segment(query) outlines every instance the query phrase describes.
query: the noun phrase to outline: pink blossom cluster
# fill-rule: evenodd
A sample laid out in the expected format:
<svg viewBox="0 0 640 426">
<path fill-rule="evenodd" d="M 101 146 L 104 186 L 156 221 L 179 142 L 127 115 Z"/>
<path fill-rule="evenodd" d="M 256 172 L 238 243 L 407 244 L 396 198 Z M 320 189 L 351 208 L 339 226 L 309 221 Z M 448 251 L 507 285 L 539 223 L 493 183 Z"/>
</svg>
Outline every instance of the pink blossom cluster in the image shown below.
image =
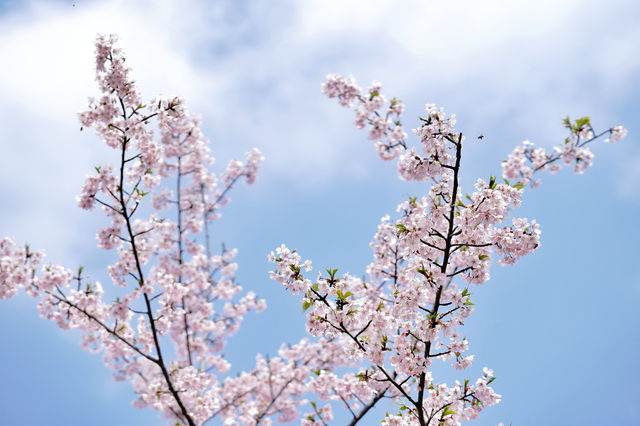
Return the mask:
<svg viewBox="0 0 640 426">
<path fill-rule="evenodd" d="M 353 103 L 357 101 L 355 109 L 356 117 L 355 126 L 360 129 L 368 128 L 368 138 L 372 140 L 380 157 L 385 160 L 390 160 L 395 158 L 406 148 L 405 141 L 407 137 L 400 120 L 404 111 L 404 103 L 394 97 L 387 103 L 385 96 L 381 94 L 382 86 L 379 82 L 374 82 L 365 92 L 357 85 L 352 77 L 346 78 L 337 74 L 329 74 L 322 86 L 323 92 L 330 98 L 338 98 L 340 105 L 347 107 L 352 107 Z"/>
<path fill-rule="evenodd" d="M 620 124 L 596 135 L 591 125 L 589 117 L 583 117 L 572 122 L 567 118 L 564 125 L 570 130 L 570 134 L 561 144 L 554 146 L 551 153 L 542 148 L 534 148 L 534 144 L 529 141 L 524 141 L 522 145 L 516 147 L 506 160 L 502 162 L 503 175 L 505 179 L 511 179 L 522 184 L 527 184 L 531 182 L 534 173 L 543 170 L 548 170 L 552 173 L 559 171 L 563 165 L 573 165 L 574 172 L 582 175 L 592 164 L 594 155 L 586 145 L 606 134 L 611 134 L 605 141 L 612 143 L 620 141 L 627 135 L 627 130 Z M 535 189 L 539 184 L 539 180 L 531 183 L 531 187 Z"/>
<path fill-rule="evenodd" d="M 189 112 L 182 99 L 175 97 L 157 97 L 143 104 L 115 36 L 99 36 L 96 41 L 96 77 L 101 93 L 97 99 L 90 99 L 88 110 L 78 114 L 83 127 L 93 127 L 100 138 L 117 152 L 117 164 L 96 166 L 94 174 L 88 176 L 77 200 L 82 209 L 100 208 L 110 222 L 97 232 L 98 247 L 116 252 L 116 261 L 108 267 L 109 276 L 115 286 L 113 296 L 106 300 L 101 283 L 90 280 L 81 267 L 76 274 L 58 265 L 42 264 L 44 254 L 17 247 L 9 238 L 0 242 L 0 298 L 12 297 L 20 287 L 38 300 L 40 315 L 54 321 L 62 328 L 83 329 L 82 344 L 87 350 L 102 353 L 105 364 L 112 369 L 117 380 L 130 380 L 137 395 L 136 407 L 151 407 L 165 415 L 172 424 L 200 424 L 224 411 L 226 384 L 217 377 L 229 370 L 230 364 L 221 355 L 227 339 L 238 331 L 245 315 L 250 311 L 261 311 L 267 305 L 252 292 L 244 293 L 235 280 L 237 250 L 223 247 L 221 253 L 213 254 L 210 248 L 209 223 L 220 217 L 219 210 L 227 203 L 229 190 L 239 181 L 254 182 L 263 158 L 257 148 L 247 153 L 245 161 L 231 161 L 222 173 L 216 174 L 207 168 L 214 163 L 207 141 L 200 129 L 200 119 Z"/>
<path fill-rule="evenodd" d="M 442 164 L 451 163 L 452 159 L 449 152 L 447 139 L 454 135 L 454 127 L 456 122 L 455 115 L 447 116 L 442 108 L 437 109 L 435 104 L 427 104 L 425 108 L 426 118 L 421 117 L 422 125 L 413 131 L 420 140 L 422 147 L 420 156 L 413 147 L 403 153 L 398 162 L 398 173 L 401 179 L 408 181 L 424 181 L 434 178 L 442 173 Z"/>
<path fill-rule="evenodd" d="M 29 285 L 36 271 L 44 256 L 44 251 L 31 252 L 28 246 L 22 247 L 16 247 L 15 242 L 10 238 L 6 237 L 0 241 L 0 299 L 7 299 L 15 296 L 20 288 L 25 288 L 30 295 L 38 296 L 37 289 Z"/>
<path fill-rule="evenodd" d="M 607 142 L 611 143 L 615 143 L 623 139 L 627 136 L 627 131 L 624 127 L 620 125 L 616 125 L 610 129 L 610 137 L 604 140 Z"/>
<path fill-rule="evenodd" d="M 345 357 L 357 366 L 358 374 L 348 373 L 341 376 L 332 371 L 323 371 L 310 382 L 309 389 L 321 399 L 342 402 L 357 421 L 381 397 L 390 397 L 400 404 L 400 411 L 383 419 L 383 425 L 457 424 L 477 418 L 482 410 L 499 402 L 501 397 L 489 385 L 496 379 L 487 367 L 473 385 L 468 379 L 460 380 L 453 386 L 438 382 L 431 376 L 434 359 L 449 362 L 456 370 L 466 370 L 472 365 L 473 355 L 468 354 L 469 344 L 460 329 L 474 309 L 469 284 L 484 284 L 490 278 L 489 269 L 494 256 L 502 264 L 511 264 L 540 246 L 540 231 L 537 222 L 524 218 L 514 218 L 506 224 L 510 211 L 520 205 L 525 185 L 535 173 L 548 167 L 558 159 L 572 164 L 579 174 L 591 163 L 592 155 L 583 145 L 597 138 L 586 117 L 566 124 L 572 133 L 553 155 L 526 142 L 515 150 L 503 166 L 506 178 L 515 179 L 515 183 L 478 179 L 471 195 L 462 191 L 459 177 L 464 136 L 455 129 L 455 117 L 429 103 L 420 126 L 414 131 L 421 145 L 420 150 L 407 146 L 403 136 L 401 144 L 393 145 L 394 153 L 401 153 L 398 163 L 398 175 L 402 180 L 433 181 L 431 188 L 423 198 L 412 197 L 398 206 L 399 218 L 383 217 L 372 242 L 373 261 L 367 269 L 368 278 L 358 278 L 329 269 L 310 279 L 311 263 L 283 245 L 268 257 L 276 265 L 270 276 L 294 294 L 301 294 L 308 334 L 338 342 Z M 368 127 L 371 139 L 377 140 L 389 134 L 389 123 L 379 111 L 386 104 L 379 83 L 375 83 L 364 93 L 352 79 L 330 74 L 323 86 L 326 96 L 339 99 L 342 106 L 352 106 L 356 100 L 357 128 Z M 306 424 L 322 424 L 320 409 L 315 404 Z M 617 139 L 625 133 L 617 127 L 608 131 Z"/>
<path fill-rule="evenodd" d="M 311 281 L 307 279 L 302 279 L 302 271 L 311 271 L 311 262 L 307 260 L 301 263 L 301 258 L 295 251 L 291 251 L 283 245 L 274 251 L 276 252 L 271 252 L 268 257 L 268 261 L 276 263 L 276 269 L 270 273 L 270 278 L 279 282 L 285 286 L 285 287 L 294 294 L 306 293 L 311 285 Z"/>
<path fill-rule="evenodd" d="M 271 424 L 273 418 L 279 422 L 290 422 L 300 417 L 299 408 L 313 402 L 305 398 L 312 390 L 325 391 L 314 386 L 314 377 L 323 375 L 325 370 L 331 370 L 348 364 L 348 360 L 343 357 L 342 350 L 337 341 L 322 339 L 314 342 L 304 339 L 292 346 L 282 346 L 278 352 L 278 357 L 272 358 L 257 355 L 255 369 L 249 372 L 244 372 L 234 378 L 227 378 L 221 388 L 221 404 L 219 409 L 227 424 L 234 424 L 238 423 L 246 425 L 263 424 Z M 331 408 L 325 408 L 319 414 L 326 420 L 331 414 Z M 303 418 L 308 418 L 310 414 L 304 414 Z"/>
<path fill-rule="evenodd" d="M 357 86 L 353 77 L 345 78 L 338 74 L 329 74 L 326 78 L 325 82 L 322 83 L 322 89 L 326 96 L 330 98 L 338 98 L 340 105 L 347 107 L 351 107 L 354 100 L 358 99 L 362 94 L 362 89 L 358 86 Z"/>
<path fill-rule="evenodd" d="M 505 227 L 498 229 L 494 232 L 494 245 L 497 253 L 502 254 L 504 257 L 499 260 L 500 264 L 515 264 L 518 258 L 533 252 L 539 245 L 540 232 L 539 227 L 535 220 L 529 221 L 525 218 L 514 218 L 512 227 Z"/>
</svg>

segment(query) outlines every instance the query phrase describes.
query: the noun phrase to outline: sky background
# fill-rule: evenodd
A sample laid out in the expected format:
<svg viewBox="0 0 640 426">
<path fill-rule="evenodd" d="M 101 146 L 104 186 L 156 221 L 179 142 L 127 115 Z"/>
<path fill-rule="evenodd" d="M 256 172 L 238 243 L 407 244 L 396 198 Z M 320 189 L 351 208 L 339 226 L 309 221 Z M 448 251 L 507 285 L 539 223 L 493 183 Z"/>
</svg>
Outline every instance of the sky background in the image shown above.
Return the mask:
<svg viewBox="0 0 640 426">
<path fill-rule="evenodd" d="M 525 195 L 523 206 L 514 215 L 535 218 L 542 226 L 542 246 L 514 267 L 495 266 L 488 284 L 472 288 L 476 310 L 463 329 L 476 360 L 465 376 L 477 378 L 486 365 L 497 375 L 494 389 L 504 397 L 500 404 L 485 410 L 476 424 L 640 425 L 639 367 L 640 231 L 640 149 L 638 145 L 640 101 L 640 4 L 634 0 L 584 1 L 270 1 L 0 1 L 0 234 L 47 250 L 49 260 L 73 268 L 83 264 L 93 277 L 107 283 L 104 265 L 111 259 L 95 247 L 95 231 L 105 222 L 99 213 L 77 209 L 75 197 L 92 166 L 115 161 L 112 153 L 89 132 L 80 132 L 76 115 L 95 94 L 93 44 L 96 33 L 118 33 L 134 77 L 145 99 L 161 93 L 184 96 L 191 111 L 200 114 L 219 168 L 256 145 L 267 157 L 256 185 L 236 188 L 221 220 L 213 224 L 214 240 L 239 249 L 237 277 L 244 287 L 267 299 L 268 310 L 249 317 L 225 350 L 234 372 L 251 368 L 257 352 L 274 354 L 282 342 L 294 343 L 306 334 L 300 304 L 268 277 L 267 253 L 283 242 L 320 267 L 334 267 L 361 276 L 372 257 L 369 242 L 381 217 L 410 195 L 423 195 L 428 188 L 399 181 L 393 163 L 380 161 L 365 133 L 354 128 L 352 114 L 321 94 L 319 85 L 329 71 L 353 75 L 362 87 L 380 79 L 387 95 L 406 101 L 405 128 L 414 128 L 425 103 L 435 103 L 458 116 L 459 129 L 471 138 L 483 133 L 483 142 L 464 145 L 462 184 L 468 192 L 477 178 L 500 174 L 500 161 L 525 138 L 548 149 L 566 137 L 561 118 L 590 115 L 597 131 L 620 123 L 629 129 L 629 137 L 617 145 L 594 143 L 595 165 L 582 176 L 567 171 L 543 176 L 543 186 Z M 134 409 L 129 383 L 114 383 L 99 357 L 82 351 L 78 336 L 39 318 L 33 299 L 23 296 L 0 302 L 0 411 L 3 425 L 121 425 L 162 424 L 155 411 Z"/>
</svg>

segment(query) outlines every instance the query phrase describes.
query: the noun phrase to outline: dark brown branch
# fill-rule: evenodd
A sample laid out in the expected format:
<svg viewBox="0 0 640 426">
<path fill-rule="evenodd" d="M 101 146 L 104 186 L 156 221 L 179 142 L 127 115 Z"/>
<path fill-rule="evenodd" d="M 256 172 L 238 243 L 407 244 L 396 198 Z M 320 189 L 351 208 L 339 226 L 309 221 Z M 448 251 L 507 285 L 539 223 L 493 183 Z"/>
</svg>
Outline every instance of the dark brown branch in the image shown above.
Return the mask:
<svg viewBox="0 0 640 426">
<path fill-rule="evenodd" d="M 402 387 L 402 385 L 397 383 L 394 378 L 391 377 L 382 366 L 378 365 L 375 366 L 386 376 L 386 381 L 390 382 L 395 388 L 399 390 L 402 395 L 411 403 L 415 406 L 417 402 L 409 395 L 407 393 Z"/>
<path fill-rule="evenodd" d="M 118 334 L 94 315 L 90 313 L 83 308 L 79 308 L 75 303 L 69 301 L 63 293 L 62 297 L 48 291 L 44 292 L 48 294 L 53 297 L 60 302 L 66 304 L 70 307 L 80 312 L 90 319 L 95 322 L 106 331 L 113 336 L 120 340 L 137 353 L 152 362 L 157 363 L 158 361 L 157 359 L 143 352 L 138 348 L 130 342 Z M 61 292 L 62 294 L 61 290 L 57 289 Z"/>
<path fill-rule="evenodd" d="M 156 364 L 160 369 L 170 391 L 180 409 L 183 418 L 191 426 L 196 426 L 194 421 L 189 414 L 172 382 L 163 358 L 159 337 L 152 311 L 151 305 L 147 294 L 143 292 L 146 308 L 157 356 Z M 139 287 L 143 288 L 144 284 L 144 276 L 141 263 L 129 214 L 127 212 L 127 203 L 125 200 L 124 188 L 125 180 L 125 158 L 128 139 L 124 136 L 122 140 L 119 185 L 119 199 L 122 211 L 122 215 L 125 220 L 126 227 L 131 241 L 131 248 L 134 258 L 136 267 L 139 277 Z M 126 112 L 122 98 L 119 98 L 123 111 L 123 117 L 126 121 Z"/>
<path fill-rule="evenodd" d="M 475 268 L 471 266 L 466 266 L 468 267 L 463 268 L 452 273 L 447 275 L 447 276 L 452 278 L 453 277 L 457 275 L 465 272 L 469 270 L 473 270 Z"/>
<path fill-rule="evenodd" d="M 455 165 L 453 169 L 453 184 L 449 206 L 448 227 L 447 235 L 445 239 L 445 245 L 442 264 L 441 265 L 441 273 L 446 274 L 452 249 L 452 239 L 462 232 L 454 226 L 457 196 L 459 181 L 459 172 L 461 159 L 462 141 L 462 133 L 459 133 L 457 143 L 447 137 L 454 145 L 456 149 L 456 158 Z M 426 384 L 426 373 L 422 372 L 420 376 L 418 386 L 418 397 L 417 401 L 412 401 L 417 413 L 418 421 L 421 426 L 425 426 L 429 423 L 425 418 L 423 406 L 425 388 Z M 444 286 L 440 285 L 437 289 L 430 321 L 430 328 L 435 328 L 438 320 L 438 310 L 440 306 L 440 300 Z M 425 360 L 430 357 L 431 342 L 427 342 L 425 346 Z"/>
<path fill-rule="evenodd" d="M 421 242 L 429 247 L 430 247 L 437 250 L 444 251 L 444 249 L 436 246 L 430 243 L 429 243 L 422 239 L 420 239 L 420 243 Z"/>
</svg>

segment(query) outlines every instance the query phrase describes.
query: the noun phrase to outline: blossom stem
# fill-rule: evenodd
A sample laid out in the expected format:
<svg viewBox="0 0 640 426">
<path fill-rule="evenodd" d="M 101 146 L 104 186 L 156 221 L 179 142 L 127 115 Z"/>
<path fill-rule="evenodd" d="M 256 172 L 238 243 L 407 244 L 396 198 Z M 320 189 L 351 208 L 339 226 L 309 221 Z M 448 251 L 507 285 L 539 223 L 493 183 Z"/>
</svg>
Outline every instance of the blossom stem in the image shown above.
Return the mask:
<svg viewBox="0 0 640 426">
<path fill-rule="evenodd" d="M 139 253 L 135 241 L 135 234 L 132 228 L 130 217 L 127 211 L 127 204 L 125 200 L 124 188 L 125 180 L 124 176 L 127 144 L 131 140 L 127 137 L 123 135 L 121 146 L 121 160 L 119 182 L 119 199 L 121 207 L 121 213 L 125 221 L 131 244 L 131 248 L 134 258 L 139 277 L 139 287 L 143 288 L 145 284 Z M 167 383 L 169 390 L 179 407 L 182 415 L 190 426 L 195 426 L 195 423 L 187 411 L 178 393 L 174 387 L 163 358 L 156 325 L 148 295 L 143 292 L 147 312 L 147 316 L 149 320 L 157 356 L 156 363 L 160 369 Z M 120 102 L 124 110 L 124 105 L 121 97 Z"/>
</svg>

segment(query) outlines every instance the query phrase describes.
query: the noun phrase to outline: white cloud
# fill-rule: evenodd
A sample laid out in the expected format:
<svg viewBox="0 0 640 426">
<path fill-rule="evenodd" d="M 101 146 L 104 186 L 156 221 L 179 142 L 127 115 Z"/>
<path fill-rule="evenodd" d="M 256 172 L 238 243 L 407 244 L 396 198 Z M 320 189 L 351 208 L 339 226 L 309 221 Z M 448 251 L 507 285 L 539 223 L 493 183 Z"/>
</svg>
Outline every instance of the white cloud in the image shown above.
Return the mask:
<svg viewBox="0 0 640 426">
<path fill-rule="evenodd" d="M 274 2 L 136 1 L 115 0 L 102 2 L 53 3 L 42 1 L 26 1 L 0 17 L 0 55 L 5 65 L 0 68 L 0 111 L 5 117 L 1 131 L 0 179 L 4 182 L 20 181 L 20 186 L 4 185 L 2 192 L 22 217 L 41 223 L 66 223 L 61 219 L 83 217 L 72 201 L 85 172 L 109 154 L 90 135 L 78 133 L 75 114 L 96 91 L 93 81 L 93 39 L 97 33 L 118 33 L 143 94 L 149 98 L 159 92 L 184 96 L 193 111 L 203 113 L 205 129 L 221 159 L 236 156 L 251 146 L 258 146 L 268 155 L 262 179 L 272 182 L 291 181 L 306 188 L 346 177 L 371 176 L 380 166 L 363 134 L 351 129 L 349 114 L 321 97 L 318 84 L 328 71 L 353 72 L 364 86 L 372 79 L 379 79 L 408 103 L 407 128 L 423 102 L 437 101 L 456 114 L 467 130 L 494 134 L 492 149 L 505 153 L 510 145 L 529 136 L 550 144 L 562 131 L 557 123 L 564 114 L 593 113 L 599 123 L 612 124 L 616 110 L 638 88 L 634 78 L 640 66 L 639 28 L 632 23 L 638 8 L 632 1 L 610 1 L 605 9 L 596 1 L 473 1 L 441 2 L 337 1 Z M 51 240 L 74 234 L 72 228 L 51 228 Z M 6 222 L 0 228 L 3 234 L 23 234 L 16 223 Z"/>
<path fill-rule="evenodd" d="M 29 240 L 35 246 L 58 246 L 57 260 L 69 260 L 77 250 L 78 238 L 85 240 L 86 232 L 78 232 L 78 225 L 87 225 L 87 215 L 75 207 L 74 198 L 86 173 L 96 164 L 102 164 L 110 152 L 88 132 L 80 133 L 75 113 L 86 106 L 88 96 L 98 94 L 93 78 L 93 41 L 97 33 L 117 33 L 121 35 L 123 47 L 130 53 L 135 74 L 143 76 L 140 82 L 143 90 L 154 93 L 160 90 L 194 96 L 215 89 L 215 81 L 200 73 L 185 53 L 179 38 L 172 39 L 173 30 L 183 34 L 188 22 L 171 20 L 173 11 L 168 5 L 154 2 L 130 4 L 120 1 L 107 3 L 79 3 L 76 8 L 69 4 L 38 2 L 28 2 L 0 18 L 0 55 L 5 63 L 0 69 L 0 112 L 4 117 L 1 131 L 0 179 L 5 183 L 2 190 L 3 204 L 1 234 Z"/>
</svg>

